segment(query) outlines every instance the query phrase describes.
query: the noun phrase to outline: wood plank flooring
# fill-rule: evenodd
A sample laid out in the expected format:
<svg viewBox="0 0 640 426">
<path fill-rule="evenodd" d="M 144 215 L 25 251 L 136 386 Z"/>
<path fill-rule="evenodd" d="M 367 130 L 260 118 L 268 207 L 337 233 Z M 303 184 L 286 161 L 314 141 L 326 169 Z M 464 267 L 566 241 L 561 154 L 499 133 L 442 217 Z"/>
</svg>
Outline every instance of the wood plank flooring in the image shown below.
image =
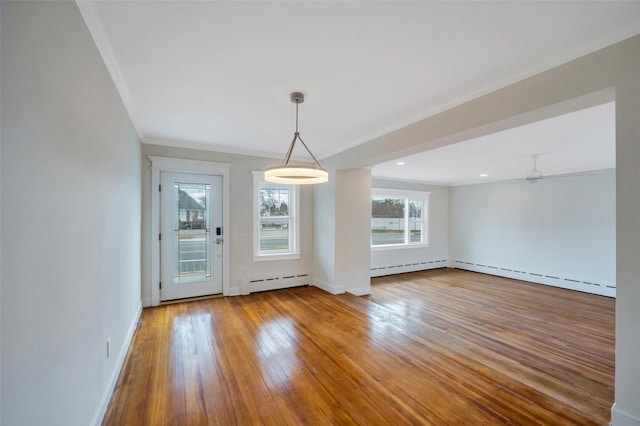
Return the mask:
<svg viewBox="0 0 640 426">
<path fill-rule="evenodd" d="M 346 294 L 334 296 L 311 286 L 145 309 L 104 420 L 103 425 L 381 425 L 386 424 L 465 425 L 517 424 L 522 425 L 606 425 L 609 419 L 614 393 L 614 299 L 453 269 L 441 269 L 372 279 L 373 294 L 362 298 Z"/>
</svg>

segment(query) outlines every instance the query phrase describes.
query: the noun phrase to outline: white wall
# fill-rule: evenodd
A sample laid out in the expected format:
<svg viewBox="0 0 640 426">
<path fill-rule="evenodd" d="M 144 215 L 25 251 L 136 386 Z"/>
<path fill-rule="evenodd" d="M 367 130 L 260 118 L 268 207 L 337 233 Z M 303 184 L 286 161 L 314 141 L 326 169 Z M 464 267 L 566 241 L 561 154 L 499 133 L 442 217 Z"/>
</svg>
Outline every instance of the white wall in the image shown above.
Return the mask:
<svg viewBox="0 0 640 426">
<path fill-rule="evenodd" d="M 255 262 L 253 258 L 253 180 L 252 171 L 263 170 L 270 166 L 279 164 L 281 160 L 166 146 L 144 143 L 142 150 L 143 154 L 141 159 L 142 175 L 142 290 L 143 304 L 148 307 L 151 303 L 151 178 L 150 163 L 147 157 L 152 156 L 207 161 L 231 164 L 230 173 L 230 230 L 224 231 L 226 243 L 230 244 L 230 271 L 228 271 L 230 280 L 230 294 L 235 295 L 272 288 L 273 282 L 249 283 L 251 281 L 269 278 L 280 278 L 284 276 L 309 274 L 307 281 L 295 281 L 299 284 L 310 284 L 313 279 L 313 218 L 313 202 L 312 187 L 301 186 L 300 195 L 300 233 L 301 252 L 300 259 L 290 260 L 263 261 Z M 288 281 L 279 281 L 283 287 Z"/>
<path fill-rule="evenodd" d="M 451 191 L 451 259 L 453 267 L 509 277 L 603 295 L 615 296 L 616 277 L 615 272 L 615 169 L 589 175 L 546 179 L 533 183 L 524 180 L 453 187 Z"/>
<path fill-rule="evenodd" d="M 370 268 L 372 277 L 391 274 L 445 267 L 449 265 L 449 187 L 408 182 L 387 179 L 373 178 L 372 183 L 372 188 L 407 190 L 429 192 L 428 231 L 429 247 L 382 250 L 377 249 L 371 251 L 371 261 Z"/>
<path fill-rule="evenodd" d="M 640 426 L 640 340 L 640 308 L 640 228 L 640 168 L 638 164 L 640 160 L 640 95 L 640 35 L 625 43 L 625 47 L 631 47 L 631 51 L 615 58 L 605 58 L 608 64 L 621 64 L 628 73 L 618 71 L 616 85 L 616 213 L 616 271 L 617 275 L 616 320 L 616 346 L 615 403 L 612 409 L 612 426 Z"/>
<path fill-rule="evenodd" d="M 2 2 L 2 70 L 1 74 L 2 98 L 2 295 L 1 299 L 2 333 L 2 423 L 6 425 L 89 425 L 101 419 L 140 309 L 140 143 L 119 96 L 74 2 Z M 106 342 L 110 337 L 112 345 L 111 358 L 106 357 Z"/>
<path fill-rule="evenodd" d="M 369 169 L 336 170 L 329 168 L 329 182 L 321 185 L 316 185 L 314 189 L 314 245 L 315 251 L 314 262 L 315 278 L 313 284 L 333 294 L 348 292 L 357 295 L 371 294 L 370 277 L 368 272 L 370 261 L 369 243 L 370 237 L 371 174 Z"/>
<path fill-rule="evenodd" d="M 613 426 L 640 425 L 640 370 L 637 356 L 640 351 L 640 338 L 637 325 L 640 321 L 640 256 L 640 168 L 636 167 L 640 159 L 640 52 L 640 35 L 626 40 L 479 97 L 347 150 L 323 160 L 323 164 L 334 169 L 360 168 L 472 138 L 605 102 L 616 101 L 616 362 L 616 402 L 612 410 Z"/>
<path fill-rule="evenodd" d="M 337 294 L 343 292 L 344 288 L 339 288 L 335 283 L 336 215 L 335 217 L 336 201 L 336 189 L 335 170 L 329 170 L 329 182 L 320 185 L 316 185 L 313 192 L 314 198 L 314 210 L 313 214 L 314 218 L 313 228 L 314 260 L 313 266 L 314 270 L 314 285 L 315 285 L 333 294 Z"/>
<path fill-rule="evenodd" d="M 335 200 L 335 277 L 334 286 L 356 295 L 365 295 L 371 293 L 370 276 L 367 269 L 370 264 L 370 253 L 368 249 L 370 242 L 370 219 L 363 221 L 362 217 L 370 217 L 371 211 L 371 173 L 369 169 L 338 170 L 333 177 L 336 183 Z"/>
<path fill-rule="evenodd" d="M 2 320 L 1 310 L 2 304 L 2 244 L 0 243 L 0 426 L 2 423 L 2 369 Z M 2 137 L 1 122 L 0 125 L 0 242 L 2 241 L 2 225 L 1 227 L 2 219 L 2 166 L 1 168 L 2 161 Z M 0 54 L 0 82 L 2 82 L 2 65 L 1 67 L 2 60 Z M 1 19 L 0 20 L 0 44 L 1 46 L 1 38 L 2 30 Z M 2 84 L 0 83 L 0 101 L 2 99 Z M 2 103 L 0 102 L 0 117 L 2 117 Z M 1 18 L 2 10 L 0 4 L 0 18 Z M 0 52 L 2 50 L 0 46 Z"/>
</svg>

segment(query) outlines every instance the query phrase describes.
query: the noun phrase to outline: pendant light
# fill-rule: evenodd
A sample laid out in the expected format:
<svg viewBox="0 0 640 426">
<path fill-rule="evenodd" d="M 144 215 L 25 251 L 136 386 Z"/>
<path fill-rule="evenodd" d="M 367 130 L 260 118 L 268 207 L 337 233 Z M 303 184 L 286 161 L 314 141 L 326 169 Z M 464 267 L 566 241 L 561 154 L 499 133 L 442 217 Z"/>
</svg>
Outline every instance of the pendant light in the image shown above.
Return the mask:
<svg viewBox="0 0 640 426">
<path fill-rule="evenodd" d="M 265 179 L 267 182 L 292 184 L 313 184 L 328 182 L 328 172 L 320 166 L 318 161 L 301 138 L 298 129 L 298 107 L 300 103 L 304 102 L 304 93 L 294 92 L 290 96 L 291 102 L 296 103 L 296 126 L 293 139 L 284 158 L 282 165 L 268 168 L 265 172 Z M 288 163 L 297 140 L 299 140 L 315 162 L 315 166 L 291 165 Z"/>
</svg>

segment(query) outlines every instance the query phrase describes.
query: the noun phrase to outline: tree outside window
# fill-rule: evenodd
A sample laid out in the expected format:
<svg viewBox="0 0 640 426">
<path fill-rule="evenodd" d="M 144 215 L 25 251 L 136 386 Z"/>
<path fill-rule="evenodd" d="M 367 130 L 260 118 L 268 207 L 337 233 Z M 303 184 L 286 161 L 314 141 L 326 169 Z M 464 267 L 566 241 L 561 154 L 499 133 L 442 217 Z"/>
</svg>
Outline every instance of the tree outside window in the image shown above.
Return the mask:
<svg viewBox="0 0 640 426">
<path fill-rule="evenodd" d="M 299 257 L 297 205 L 298 190 L 297 185 L 277 184 L 264 181 L 264 172 L 254 172 L 254 186 L 255 190 L 254 207 L 255 216 L 254 241 L 254 260 L 265 260 L 288 259 Z"/>
</svg>

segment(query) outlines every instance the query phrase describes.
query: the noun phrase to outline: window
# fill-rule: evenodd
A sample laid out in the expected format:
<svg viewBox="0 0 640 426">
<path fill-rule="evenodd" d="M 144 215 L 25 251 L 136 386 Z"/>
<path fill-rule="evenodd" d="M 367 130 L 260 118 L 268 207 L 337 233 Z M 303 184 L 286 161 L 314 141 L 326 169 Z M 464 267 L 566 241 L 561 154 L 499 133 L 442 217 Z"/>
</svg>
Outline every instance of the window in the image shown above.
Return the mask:
<svg viewBox="0 0 640 426">
<path fill-rule="evenodd" d="M 371 238 L 371 248 L 404 248 L 428 245 L 427 232 L 427 216 L 429 193 L 423 192 L 392 190 L 372 189 Z"/>
<path fill-rule="evenodd" d="M 264 181 L 264 172 L 254 172 L 254 260 L 299 259 L 298 219 L 297 215 L 299 190 L 297 185 L 277 184 Z"/>
</svg>

